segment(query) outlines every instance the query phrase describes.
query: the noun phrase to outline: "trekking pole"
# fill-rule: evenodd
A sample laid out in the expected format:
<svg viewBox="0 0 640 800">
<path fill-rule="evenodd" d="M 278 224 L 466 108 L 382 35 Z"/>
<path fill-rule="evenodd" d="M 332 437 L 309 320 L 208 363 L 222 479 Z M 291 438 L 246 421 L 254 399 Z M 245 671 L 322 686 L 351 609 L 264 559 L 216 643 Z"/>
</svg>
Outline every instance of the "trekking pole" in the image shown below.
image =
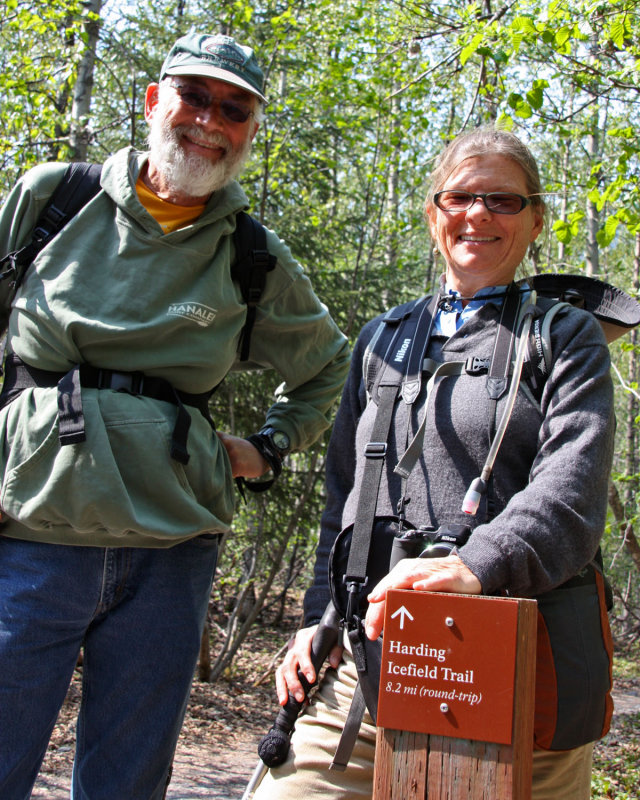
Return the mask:
<svg viewBox="0 0 640 800">
<path fill-rule="evenodd" d="M 311 659 L 316 675 L 315 681 L 311 684 L 299 670 L 297 674 L 305 692 L 305 700 L 298 702 L 290 693 L 286 704 L 279 711 L 272 727 L 259 743 L 258 752 L 260 759 L 241 799 L 248 800 L 261 781 L 268 768 L 278 766 L 286 760 L 290 744 L 290 739 L 296 720 L 308 697 L 310 691 L 317 684 L 319 671 L 338 639 L 340 617 L 332 602 L 329 602 L 311 642 Z"/>
</svg>

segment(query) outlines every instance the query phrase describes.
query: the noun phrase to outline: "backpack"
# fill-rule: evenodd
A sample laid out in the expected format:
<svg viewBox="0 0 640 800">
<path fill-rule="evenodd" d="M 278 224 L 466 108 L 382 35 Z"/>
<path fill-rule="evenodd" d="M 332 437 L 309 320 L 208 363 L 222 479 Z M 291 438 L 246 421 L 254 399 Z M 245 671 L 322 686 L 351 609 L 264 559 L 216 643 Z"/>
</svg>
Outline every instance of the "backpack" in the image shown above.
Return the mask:
<svg viewBox="0 0 640 800">
<path fill-rule="evenodd" d="M 344 769 L 349 759 L 365 706 L 375 721 L 381 662 L 381 641 L 370 642 L 362 629 L 368 591 L 392 568 L 398 532 L 406 529 L 401 500 L 396 518 L 375 516 L 380 477 L 384 466 L 387 439 L 395 402 L 413 403 L 420 393 L 424 371 L 435 374 L 486 373 L 488 394 L 497 401 L 507 390 L 508 376 L 514 374 L 510 391 L 517 391 L 520 380 L 539 404 L 552 361 L 549 331 L 555 314 L 568 305 L 581 305 L 601 319 L 624 330 L 640 323 L 640 306 L 626 294 L 602 282 L 580 276 L 551 276 L 532 277 L 527 281 L 540 295 L 530 312 L 520 309 L 519 290 L 513 283 L 504 302 L 492 358 L 436 365 L 423 357 L 438 303 L 438 294 L 396 307 L 383 316 L 365 351 L 362 370 L 369 402 L 376 403 L 377 411 L 365 453 L 366 458 L 355 522 L 338 535 L 329 558 L 329 582 L 332 601 L 343 621 L 359 677 L 349 717 L 332 764 L 333 769 Z M 539 748 L 565 751 L 602 737 L 609 728 L 612 713 L 611 682 L 612 643 L 607 614 L 611 600 L 602 571 L 600 554 L 582 573 L 555 590 L 538 597 L 538 656 L 536 672 L 535 742 Z M 423 447 L 418 433 L 394 470 L 406 480 Z M 515 331 L 522 328 L 524 333 L 515 352 Z M 486 487 L 484 470 L 476 488 L 481 493 Z"/>
<path fill-rule="evenodd" d="M 77 365 L 63 376 L 28 366 L 12 353 L 3 365 L 5 375 L 0 396 L 0 408 L 28 386 L 57 386 L 59 407 L 58 420 L 60 445 L 79 443 L 86 438 L 82 406 L 81 385 L 105 388 L 105 380 L 110 381 L 107 388 L 112 388 L 113 377 L 117 377 L 120 389 L 161 399 L 176 405 L 178 412 L 171 440 L 171 457 L 184 465 L 188 462 L 187 440 L 191 419 L 185 405 L 197 408 L 214 428 L 208 408 L 209 399 L 217 387 L 208 392 L 195 395 L 179 391 L 162 378 L 144 378 L 143 385 L 140 373 L 110 373 L 87 364 Z M 69 166 L 35 224 L 31 240 L 19 250 L 7 254 L 0 262 L 0 280 L 10 281 L 9 291 L 0 309 L 0 332 L 4 333 L 7 327 L 13 300 L 28 268 L 42 248 L 52 240 L 63 228 L 100 190 L 101 165 L 73 162 Z M 231 278 L 238 283 L 248 311 L 239 341 L 239 355 L 241 362 L 249 359 L 251 334 L 255 322 L 257 306 L 266 283 L 266 274 L 274 269 L 277 259 L 267 248 L 265 228 L 245 211 L 236 214 L 236 227 L 233 236 L 236 257 L 230 269 Z M 255 492 L 270 487 L 268 482 L 251 487 Z M 5 337 L 0 362 L 4 361 Z M 242 492 L 242 481 L 237 479 L 238 485 Z"/>
<path fill-rule="evenodd" d="M 74 161 L 67 168 L 59 184 L 43 210 L 34 227 L 31 240 L 19 250 L 7 254 L 0 262 L 0 280 L 8 280 L 12 283 L 8 301 L 0 310 L 0 331 L 4 332 L 7 326 L 12 302 L 28 268 L 38 254 L 63 228 L 100 190 L 101 165 Z M 233 234 L 233 239 L 236 257 L 231 266 L 231 277 L 239 285 L 243 299 L 247 307 L 247 314 L 239 344 L 239 356 L 241 361 L 247 361 L 249 357 L 251 334 L 255 322 L 257 306 L 266 283 L 266 274 L 275 268 L 276 258 L 267 249 L 265 228 L 247 212 L 239 212 L 236 217 L 236 228 Z"/>
</svg>

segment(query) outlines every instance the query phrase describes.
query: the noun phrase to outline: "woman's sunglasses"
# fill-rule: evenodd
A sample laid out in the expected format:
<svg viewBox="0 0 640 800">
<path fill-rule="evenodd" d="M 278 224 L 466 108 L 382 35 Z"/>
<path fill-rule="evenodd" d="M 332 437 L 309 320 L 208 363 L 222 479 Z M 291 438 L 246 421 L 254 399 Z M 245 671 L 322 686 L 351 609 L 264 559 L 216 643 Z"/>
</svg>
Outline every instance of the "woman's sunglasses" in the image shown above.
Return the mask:
<svg viewBox="0 0 640 800">
<path fill-rule="evenodd" d="M 446 212 L 455 213 L 467 211 L 473 206 L 477 199 L 481 199 L 487 209 L 491 212 L 499 214 L 515 215 L 521 212 L 531 201 L 526 197 L 516 193 L 500 192 L 493 192 L 482 194 L 453 190 L 446 190 L 435 193 L 434 202 L 437 207 Z"/>
</svg>

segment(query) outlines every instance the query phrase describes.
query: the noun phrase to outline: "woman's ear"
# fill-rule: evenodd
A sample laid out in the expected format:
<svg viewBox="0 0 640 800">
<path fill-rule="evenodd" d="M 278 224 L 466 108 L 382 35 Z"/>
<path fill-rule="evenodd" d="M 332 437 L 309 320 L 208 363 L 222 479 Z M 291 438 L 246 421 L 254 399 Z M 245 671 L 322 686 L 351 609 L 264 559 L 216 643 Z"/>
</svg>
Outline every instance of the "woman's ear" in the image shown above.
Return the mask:
<svg viewBox="0 0 640 800">
<path fill-rule="evenodd" d="M 436 223 L 437 215 L 437 209 L 432 203 L 426 203 L 424 210 L 425 220 L 428 222 L 430 231 L 431 237 L 435 245 L 437 245 L 437 235 L 436 237 L 437 227 Z"/>
<path fill-rule="evenodd" d="M 531 243 L 535 241 L 542 231 L 544 224 L 544 214 L 538 208 L 537 210 L 534 206 L 533 211 L 534 219 L 533 226 L 531 232 L 531 236 L 530 241 Z"/>
</svg>

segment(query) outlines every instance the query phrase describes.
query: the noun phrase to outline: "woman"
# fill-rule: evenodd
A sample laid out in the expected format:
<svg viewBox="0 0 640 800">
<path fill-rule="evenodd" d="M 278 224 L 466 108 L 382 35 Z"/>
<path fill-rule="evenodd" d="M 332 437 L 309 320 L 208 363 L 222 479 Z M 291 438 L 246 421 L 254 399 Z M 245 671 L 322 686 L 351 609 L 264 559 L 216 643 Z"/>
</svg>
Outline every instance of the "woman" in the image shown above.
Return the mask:
<svg viewBox="0 0 640 800">
<path fill-rule="evenodd" d="M 461 511 L 466 492 L 485 462 L 495 422 L 506 400 L 493 401 L 486 390 L 486 376 L 465 373 L 437 380 L 425 409 L 424 391 L 411 412 L 401 401 L 396 404 L 376 509 L 378 518 L 397 514 L 399 500 L 412 526 L 468 525 L 473 531 L 469 539 L 444 558 L 404 559 L 370 591 L 365 622 L 366 636 L 375 641 L 382 629 L 386 591 L 391 588 L 536 597 L 566 585 L 595 559 L 604 526 L 614 430 L 609 355 L 604 335 L 592 314 L 567 306 L 556 314 L 551 330 L 553 365 L 538 403 L 522 381 L 487 490 L 474 514 Z M 511 133 L 483 128 L 457 138 L 443 152 L 433 173 L 425 210 L 431 234 L 446 266 L 425 354 L 436 362 L 464 359 L 471 355 L 490 361 L 505 294 L 529 248 L 543 230 L 544 202 L 536 163 L 528 149 Z M 296 670 L 311 680 L 316 676 L 310 660 L 310 641 L 329 596 L 328 557 L 337 534 L 355 520 L 364 460 L 363 452 L 375 417 L 375 403 L 367 403 L 361 360 L 380 320 L 364 327 L 354 351 L 351 371 L 338 412 L 327 459 L 328 503 L 323 517 L 314 581 L 305 598 L 305 628 L 298 632 L 276 676 L 279 701 L 284 704 L 290 691 L 299 701 L 305 697 Z M 350 653 L 336 646 L 315 701 L 297 722 L 286 764 L 270 771 L 255 795 L 256 800 L 317 796 L 346 799 L 371 797 L 376 728 L 366 714 L 346 771 L 328 771 L 348 711 L 357 676 Z M 593 742 L 560 751 L 534 748 L 533 800 L 588 800 Z M 404 484 L 393 470 L 423 418 L 426 428 L 420 458 Z M 518 286 L 521 308 L 530 300 L 529 286 Z M 598 700 L 606 717 L 606 690 Z"/>
</svg>

